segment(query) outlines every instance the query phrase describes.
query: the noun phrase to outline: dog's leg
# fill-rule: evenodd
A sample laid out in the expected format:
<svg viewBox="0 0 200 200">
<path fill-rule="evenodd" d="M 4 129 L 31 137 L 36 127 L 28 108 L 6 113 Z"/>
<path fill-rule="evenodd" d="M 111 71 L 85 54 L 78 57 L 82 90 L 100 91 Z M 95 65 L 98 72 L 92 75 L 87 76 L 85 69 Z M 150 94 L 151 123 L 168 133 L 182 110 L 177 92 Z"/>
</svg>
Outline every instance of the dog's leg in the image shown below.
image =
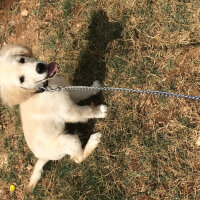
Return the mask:
<svg viewBox="0 0 200 200">
<path fill-rule="evenodd" d="M 36 164 L 34 168 L 33 173 L 30 179 L 30 181 L 28 185 L 28 192 L 32 191 L 35 187 L 38 181 L 40 180 L 42 171 L 43 171 L 43 166 L 49 161 L 47 160 L 39 159 Z"/>
<path fill-rule="evenodd" d="M 68 134 L 64 135 L 64 134 L 59 136 L 59 143 L 62 149 L 64 150 L 61 150 L 66 154 L 71 156 L 69 157 L 77 163 L 79 163 L 81 162 L 89 156 L 94 150 L 97 146 L 100 141 L 101 135 L 100 131 L 96 133 L 92 134 L 89 139 L 88 142 L 85 147 L 83 151 L 82 146 L 82 145 L 78 136 L 76 135 L 72 135 Z"/>
<path fill-rule="evenodd" d="M 86 122 L 89 120 L 87 119 L 96 118 L 105 118 L 107 114 L 107 106 L 105 105 L 100 105 L 95 107 L 85 106 L 80 106 L 74 105 L 66 115 L 65 118 L 66 122 L 72 123 L 81 122 Z"/>
<path fill-rule="evenodd" d="M 86 159 L 95 149 L 98 145 L 100 141 L 101 135 L 101 133 L 99 132 L 92 134 L 89 139 L 87 144 L 86 145 L 84 150 L 82 151 L 84 152 L 82 152 L 76 156 L 72 158 L 76 163 L 80 163 Z"/>
<path fill-rule="evenodd" d="M 80 102 L 79 101 L 87 99 L 92 96 L 97 94 L 100 91 L 98 90 L 76 90 L 72 91 L 68 91 L 69 94 L 72 100 L 76 103 Z M 101 87 L 101 85 L 99 81 L 94 81 L 92 87 Z"/>
</svg>

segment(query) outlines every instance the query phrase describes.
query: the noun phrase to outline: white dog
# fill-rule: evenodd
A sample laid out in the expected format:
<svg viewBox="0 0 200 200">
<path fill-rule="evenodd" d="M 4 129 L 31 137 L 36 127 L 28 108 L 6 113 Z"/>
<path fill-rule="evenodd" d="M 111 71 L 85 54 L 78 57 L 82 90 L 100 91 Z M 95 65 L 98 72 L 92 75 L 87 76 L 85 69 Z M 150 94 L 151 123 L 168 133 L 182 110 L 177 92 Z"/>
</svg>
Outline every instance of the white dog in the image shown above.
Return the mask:
<svg viewBox="0 0 200 200">
<path fill-rule="evenodd" d="M 21 118 L 26 141 L 29 147 L 38 159 L 36 164 L 28 186 L 28 190 L 32 190 L 40 179 L 43 167 L 48 160 L 58 160 L 64 157 L 66 154 L 77 163 L 81 162 L 90 155 L 97 146 L 100 141 L 101 133 L 96 133 L 91 135 L 84 149 L 82 149 L 82 146 L 78 136 L 64 133 L 65 123 L 87 122 L 91 118 L 106 118 L 107 108 L 104 104 L 96 107 L 82 106 L 75 105 L 81 100 L 86 99 L 93 95 L 97 94 L 98 90 L 78 91 L 74 91 L 66 92 L 66 91 L 50 93 L 41 91 L 42 86 L 47 86 L 54 88 L 60 85 L 66 86 L 66 84 L 61 77 L 55 75 L 57 68 L 56 63 L 45 64 L 45 62 L 36 60 L 32 57 L 32 53 L 30 49 L 21 45 L 5 45 L 0 51 L 0 85 L 1 97 L 4 103 L 10 106 L 16 105 L 20 105 Z M 99 87 L 100 85 L 98 81 L 94 81 L 93 86 Z"/>
</svg>

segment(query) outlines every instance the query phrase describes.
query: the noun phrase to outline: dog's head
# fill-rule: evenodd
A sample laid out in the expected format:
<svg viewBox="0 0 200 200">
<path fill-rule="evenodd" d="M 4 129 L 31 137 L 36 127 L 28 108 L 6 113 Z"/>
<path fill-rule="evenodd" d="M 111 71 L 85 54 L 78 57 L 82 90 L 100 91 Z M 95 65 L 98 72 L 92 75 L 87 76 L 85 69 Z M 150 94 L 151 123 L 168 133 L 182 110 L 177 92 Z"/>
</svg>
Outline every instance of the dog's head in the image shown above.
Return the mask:
<svg viewBox="0 0 200 200">
<path fill-rule="evenodd" d="M 48 78 L 52 78 L 56 73 L 57 67 L 55 63 L 46 64 L 46 63 L 33 58 L 31 50 L 25 46 L 21 45 L 5 45 L 0 51 L 0 83 L 1 95 L 3 102 L 9 105 L 16 105 L 21 103 L 34 94 L 43 84 Z"/>
</svg>

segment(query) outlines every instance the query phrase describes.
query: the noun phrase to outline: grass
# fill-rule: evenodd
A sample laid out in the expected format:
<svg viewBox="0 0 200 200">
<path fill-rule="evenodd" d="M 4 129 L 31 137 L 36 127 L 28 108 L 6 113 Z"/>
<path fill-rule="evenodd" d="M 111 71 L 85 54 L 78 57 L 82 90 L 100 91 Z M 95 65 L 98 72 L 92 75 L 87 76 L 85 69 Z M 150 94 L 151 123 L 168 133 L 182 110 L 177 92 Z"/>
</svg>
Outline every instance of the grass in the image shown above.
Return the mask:
<svg viewBox="0 0 200 200">
<path fill-rule="evenodd" d="M 93 154 L 84 162 L 78 165 L 69 160 L 67 156 L 60 161 L 49 162 L 44 169 L 43 177 L 32 194 L 25 194 L 24 191 L 36 160 L 26 144 L 22 131 L 18 108 L 11 109 L 2 105 L 0 107 L 1 120 L 0 125 L 0 149 L 1 155 L 8 155 L 8 162 L 3 164 L 0 170 L 0 193 L 1 199 L 55 199 L 79 200 L 96 199 L 102 200 L 113 199 L 127 200 L 160 199 L 200 199 L 200 150 L 195 143 L 200 131 L 199 118 L 200 103 L 194 101 L 144 95 L 113 93 L 103 93 L 83 103 L 92 104 L 107 103 L 109 108 L 109 113 L 107 119 L 91 121 L 85 125 L 68 126 L 70 130 L 78 129 L 85 134 L 99 131 L 103 133 L 102 142 Z M 198 0 L 172 0 L 166 1 L 140 0 L 136 1 L 128 0 L 100 0 L 96 1 L 74 0 L 50 0 L 52 1 L 38 0 L 34 2 L 12 2 L 10 6 L 0 12 L 5 17 L 0 20 L 0 43 L 22 43 L 31 47 L 38 58 L 47 62 L 56 61 L 60 67 L 60 72 L 71 85 L 89 85 L 96 79 L 100 80 L 105 86 L 124 87 L 139 89 L 149 89 L 196 95 L 199 95 L 199 69 L 200 59 L 199 48 L 200 44 L 199 29 L 199 14 L 200 4 Z M 16 190 L 14 194 L 9 193 L 9 184 L 16 184 Z M 20 11 L 27 8 L 30 14 L 25 18 L 20 15 Z"/>
</svg>

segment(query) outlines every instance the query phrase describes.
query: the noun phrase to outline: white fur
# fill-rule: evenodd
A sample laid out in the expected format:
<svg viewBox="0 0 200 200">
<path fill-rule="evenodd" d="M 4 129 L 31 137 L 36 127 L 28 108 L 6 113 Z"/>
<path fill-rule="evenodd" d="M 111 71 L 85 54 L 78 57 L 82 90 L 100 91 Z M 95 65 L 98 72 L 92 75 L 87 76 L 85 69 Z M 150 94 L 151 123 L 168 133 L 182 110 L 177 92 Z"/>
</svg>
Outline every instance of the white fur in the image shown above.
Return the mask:
<svg viewBox="0 0 200 200">
<path fill-rule="evenodd" d="M 96 107 L 84 106 L 79 106 L 75 103 L 85 99 L 86 99 L 93 95 L 98 94 L 96 90 L 66 92 L 66 91 L 50 93 L 45 92 L 41 93 L 35 93 L 41 85 L 40 80 L 44 80 L 48 73 L 41 74 L 37 74 L 35 70 L 36 66 L 39 61 L 33 59 L 31 51 L 24 46 L 16 45 L 10 45 L 2 48 L 0 52 L 0 82 L 1 96 L 4 102 L 11 106 L 13 105 L 20 104 L 20 108 L 23 130 L 26 141 L 29 147 L 38 159 L 36 164 L 28 186 L 29 190 L 33 190 L 39 179 L 40 179 L 43 167 L 48 160 L 59 160 L 67 154 L 77 163 L 81 162 L 90 155 L 97 146 L 100 141 L 101 133 L 92 134 L 83 151 L 78 135 L 64 134 L 65 123 L 87 122 L 91 118 L 105 118 L 107 113 L 107 108 L 104 104 Z M 55 87 L 59 85 L 66 85 L 65 81 L 60 76 L 56 76 L 49 80 L 49 87 Z M 26 58 L 26 64 L 19 63 L 20 56 Z M 24 83 L 20 83 L 19 78 L 22 74 L 25 78 Z M 99 82 L 95 81 L 92 86 L 100 86 Z"/>
</svg>

